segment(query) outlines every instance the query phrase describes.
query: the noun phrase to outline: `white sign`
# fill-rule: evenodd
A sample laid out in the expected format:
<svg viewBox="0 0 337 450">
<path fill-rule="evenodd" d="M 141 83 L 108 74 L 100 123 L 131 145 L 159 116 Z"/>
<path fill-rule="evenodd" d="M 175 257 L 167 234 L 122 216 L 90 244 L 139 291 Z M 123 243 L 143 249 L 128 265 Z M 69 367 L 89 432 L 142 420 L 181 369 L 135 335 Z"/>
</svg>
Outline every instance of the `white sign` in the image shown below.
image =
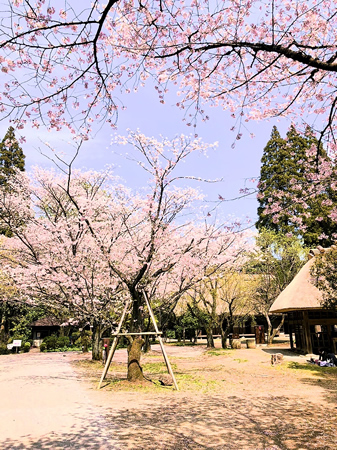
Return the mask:
<svg viewBox="0 0 337 450">
<path fill-rule="evenodd" d="M 14 345 L 12 344 L 7 344 L 7 349 L 10 350 L 12 349 Z"/>
<path fill-rule="evenodd" d="M 21 347 L 22 340 L 13 340 L 13 346 L 16 347 Z"/>
</svg>

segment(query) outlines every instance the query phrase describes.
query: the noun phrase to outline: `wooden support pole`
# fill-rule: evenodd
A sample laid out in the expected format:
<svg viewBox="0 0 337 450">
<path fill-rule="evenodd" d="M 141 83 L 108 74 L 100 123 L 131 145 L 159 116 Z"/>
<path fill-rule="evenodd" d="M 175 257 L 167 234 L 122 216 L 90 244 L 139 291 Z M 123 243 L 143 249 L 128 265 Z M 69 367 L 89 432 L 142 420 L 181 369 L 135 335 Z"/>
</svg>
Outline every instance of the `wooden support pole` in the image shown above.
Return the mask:
<svg viewBox="0 0 337 450">
<path fill-rule="evenodd" d="M 175 388 L 177 391 L 179 390 L 173 371 L 167 356 L 163 343 L 161 336 L 159 334 L 159 330 L 156 321 L 151 307 L 145 291 L 143 291 L 143 293 L 148 309 L 150 315 L 156 332 L 158 333 L 158 338 L 164 358 L 168 371 L 172 378 Z"/>
<path fill-rule="evenodd" d="M 112 334 L 111 336 L 115 337 L 116 336 L 125 336 L 142 335 L 156 335 L 154 336 L 160 335 L 163 333 L 161 332 L 134 332 L 132 333 L 120 333 Z"/>
<path fill-rule="evenodd" d="M 112 344 L 102 375 L 98 385 L 98 389 L 100 389 L 102 383 L 105 378 L 109 368 L 117 346 L 119 338 L 118 335 L 123 324 L 128 307 L 129 307 L 130 301 L 128 301 L 125 306 L 119 323 L 117 328 L 117 332 Z"/>
</svg>

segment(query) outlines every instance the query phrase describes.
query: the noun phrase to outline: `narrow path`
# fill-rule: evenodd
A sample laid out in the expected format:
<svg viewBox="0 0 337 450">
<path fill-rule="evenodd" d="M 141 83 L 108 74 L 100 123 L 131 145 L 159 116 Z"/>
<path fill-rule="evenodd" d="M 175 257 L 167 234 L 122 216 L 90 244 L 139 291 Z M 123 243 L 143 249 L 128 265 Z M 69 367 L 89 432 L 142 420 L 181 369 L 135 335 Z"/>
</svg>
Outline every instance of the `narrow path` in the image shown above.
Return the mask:
<svg viewBox="0 0 337 450">
<path fill-rule="evenodd" d="M 113 449 L 108 431 L 110 427 L 100 413 L 100 409 L 92 403 L 83 385 L 79 381 L 78 376 L 69 363 L 70 355 L 65 356 L 61 353 L 31 353 L 25 354 L 0 356 L 0 450 L 17 449 L 107 449 Z"/>
</svg>

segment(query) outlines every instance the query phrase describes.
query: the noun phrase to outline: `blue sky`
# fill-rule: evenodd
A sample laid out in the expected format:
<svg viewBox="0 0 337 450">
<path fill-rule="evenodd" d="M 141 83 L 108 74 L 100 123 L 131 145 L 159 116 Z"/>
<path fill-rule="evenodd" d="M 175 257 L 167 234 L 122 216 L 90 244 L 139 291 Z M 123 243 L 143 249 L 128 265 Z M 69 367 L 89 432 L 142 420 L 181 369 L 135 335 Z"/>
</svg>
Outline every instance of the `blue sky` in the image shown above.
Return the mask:
<svg viewBox="0 0 337 450">
<path fill-rule="evenodd" d="M 183 170 L 186 175 L 193 175 L 208 179 L 216 179 L 223 178 L 223 181 L 216 184 L 201 183 L 198 187 L 203 191 L 208 201 L 216 201 L 219 194 L 227 199 L 238 197 L 240 188 L 247 186 L 252 187 L 251 183 L 246 183 L 247 178 L 258 177 L 263 148 L 269 139 L 272 127 L 275 123 L 283 135 L 289 126 L 289 122 L 285 119 L 278 121 L 249 122 L 246 129 L 242 129 L 243 136 L 239 141 L 235 140 L 236 133 L 229 130 L 235 124 L 228 111 L 223 111 L 219 108 L 208 108 L 209 121 L 205 123 L 199 120 L 196 129 L 187 126 L 183 114 L 175 105 L 177 101 L 175 94 L 171 92 L 166 96 L 164 105 L 160 104 L 155 90 L 149 85 L 135 93 L 119 95 L 119 98 L 127 108 L 120 111 L 117 126 L 117 134 L 126 134 L 128 128 L 134 130 L 138 128 L 146 135 L 157 137 L 161 134 L 169 138 L 181 133 L 188 134 L 196 132 L 205 142 L 212 143 L 216 141 L 220 144 L 217 150 L 208 152 L 208 157 L 197 154 L 184 164 Z M 146 181 L 141 168 L 116 154 L 125 151 L 125 147 L 110 147 L 111 138 L 116 132 L 105 124 L 92 139 L 84 143 L 75 164 L 77 168 L 102 170 L 106 165 L 115 165 L 115 174 L 122 177 L 126 185 L 136 189 L 142 187 Z M 39 149 L 48 153 L 44 142 L 49 142 L 57 151 L 61 151 L 69 155 L 73 150 L 69 143 L 70 139 L 66 132 L 49 132 L 42 128 L 33 130 L 27 127 L 24 131 L 27 141 L 22 147 L 26 156 L 26 170 L 35 165 L 52 166 L 52 162 L 40 154 Z M 248 216 L 254 221 L 256 217 L 257 202 L 254 195 L 246 199 L 225 202 L 220 205 L 218 214 L 225 218 L 229 215 L 240 218 Z M 3 137 L 10 123 L 0 122 L 0 135 Z M 249 133 L 254 133 L 255 137 L 251 138 Z M 193 188 L 198 186 L 192 181 Z M 231 147 L 235 141 L 235 149 Z"/>
</svg>

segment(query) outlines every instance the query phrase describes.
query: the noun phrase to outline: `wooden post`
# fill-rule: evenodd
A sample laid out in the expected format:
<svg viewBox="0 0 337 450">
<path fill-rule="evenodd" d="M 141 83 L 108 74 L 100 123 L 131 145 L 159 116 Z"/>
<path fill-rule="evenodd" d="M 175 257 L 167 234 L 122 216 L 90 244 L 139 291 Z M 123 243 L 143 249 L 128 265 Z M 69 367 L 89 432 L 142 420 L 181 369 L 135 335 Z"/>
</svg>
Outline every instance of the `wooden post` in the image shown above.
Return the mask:
<svg viewBox="0 0 337 450">
<path fill-rule="evenodd" d="M 176 390 L 179 390 L 173 371 L 167 356 L 163 343 L 153 312 L 146 294 L 144 290 L 143 293 L 148 309 L 150 315 L 156 332 L 158 334 L 158 338 L 161 348 L 163 355 L 168 371 L 171 376 Z"/>
<path fill-rule="evenodd" d="M 99 382 L 97 390 L 98 389 L 100 389 L 102 383 L 105 378 L 109 368 L 116 349 L 118 343 L 119 337 L 115 336 L 108 356 L 106 362 L 101 378 Z M 118 334 L 123 324 L 128 307 L 129 307 L 130 302 L 129 300 L 126 304 L 121 317 L 120 321 L 118 325 L 116 334 Z"/>
<path fill-rule="evenodd" d="M 307 311 L 303 311 L 303 328 L 305 344 L 305 352 L 311 354 L 312 352 L 312 345 L 310 331 L 309 323 L 308 318 L 308 311 L 306 310 Z"/>
<path fill-rule="evenodd" d="M 291 328 L 293 328 L 291 324 L 289 324 L 289 334 L 291 349 L 292 351 L 294 348 L 293 336 L 292 332 L 293 334 L 293 329 Z"/>
</svg>

